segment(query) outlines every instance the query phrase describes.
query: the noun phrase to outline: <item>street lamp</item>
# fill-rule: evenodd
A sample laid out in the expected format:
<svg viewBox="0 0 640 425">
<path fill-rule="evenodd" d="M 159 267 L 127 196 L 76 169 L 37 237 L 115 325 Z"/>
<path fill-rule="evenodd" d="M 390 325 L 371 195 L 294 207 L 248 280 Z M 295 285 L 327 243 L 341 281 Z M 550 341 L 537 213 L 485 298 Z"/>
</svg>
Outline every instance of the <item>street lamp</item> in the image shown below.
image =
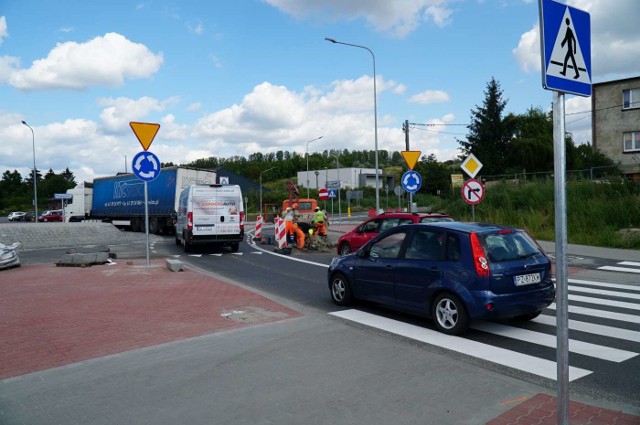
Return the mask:
<svg viewBox="0 0 640 425">
<path fill-rule="evenodd" d="M 306 156 L 307 167 L 306 176 L 307 197 L 308 199 L 309 197 L 309 164 L 308 151 L 308 147 L 309 143 L 322 139 L 323 136 L 318 137 L 318 138 L 310 140 L 306 143 L 306 150 L 305 148 Z"/>
<path fill-rule="evenodd" d="M 266 172 L 270 171 L 276 168 L 277 167 L 272 167 L 268 169 L 261 172 L 259 176 L 260 195 L 260 214 L 262 217 L 263 212 L 262 208 L 262 174 Z"/>
<path fill-rule="evenodd" d="M 378 146 L 378 140 L 377 117 L 377 101 L 376 76 L 375 57 L 373 52 L 368 47 L 339 41 L 325 36 L 325 40 L 335 44 L 340 44 L 367 50 L 371 54 L 373 61 L 373 72 L 374 94 L 374 117 L 375 139 L 375 186 L 376 200 L 375 204 L 376 208 L 376 213 L 378 213 L 380 208 L 379 193 L 379 177 Z"/>
<path fill-rule="evenodd" d="M 332 152 L 329 153 L 336 158 L 336 167 L 338 183 L 338 199 L 339 219 L 339 224 L 341 224 L 341 187 L 342 185 L 340 179 L 339 168 L 339 159 L 338 155 Z"/>
<path fill-rule="evenodd" d="M 36 180 L 37 175 L 36 171 L 35 148 L 35 137 L 33 129 L 24 121 L 20 121 L 31 130 L 32 134 L 33 157 L 33 176 L 34 198 L 34 214 L 35 222 L 37 223 L 38 212 L 37 211 L 37 184 Z"/>
</svg>

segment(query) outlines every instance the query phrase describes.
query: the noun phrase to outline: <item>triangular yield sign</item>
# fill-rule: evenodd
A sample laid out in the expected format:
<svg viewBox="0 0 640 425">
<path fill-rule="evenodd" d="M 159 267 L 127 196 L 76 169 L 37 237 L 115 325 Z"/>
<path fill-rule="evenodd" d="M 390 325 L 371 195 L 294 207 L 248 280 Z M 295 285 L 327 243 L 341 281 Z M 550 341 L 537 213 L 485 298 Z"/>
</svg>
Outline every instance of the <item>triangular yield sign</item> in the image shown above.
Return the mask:
<svg viewBox="0 0 640 425">
<path fill-rule="evenodd" d="M 415 165 L 417 162 L 421 154 L 421 151 L 401 151 L 401 153 L 407 164 L 410 170 L 413 170 Z"/>
<path fill-rule="evenodd" d="M 146 151 L 148 150 L 158 131 L 160 127 L 160 124 L 154 123 L 130 122 L 130 126 L 140 143 L 143 149 Z"/>
</svg>

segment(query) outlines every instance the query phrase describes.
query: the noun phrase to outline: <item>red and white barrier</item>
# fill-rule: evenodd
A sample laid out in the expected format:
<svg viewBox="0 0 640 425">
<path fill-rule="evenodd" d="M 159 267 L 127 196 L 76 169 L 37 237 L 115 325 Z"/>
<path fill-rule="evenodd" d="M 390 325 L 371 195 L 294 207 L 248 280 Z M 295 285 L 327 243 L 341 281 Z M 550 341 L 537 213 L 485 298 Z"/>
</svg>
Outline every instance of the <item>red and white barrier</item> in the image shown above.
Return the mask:
<svg viewBox="0 0 640 425">
<path fill-rule="evenodd" d="M 277 246 L 281 249 L 287 246 L 286 235 L 286 228 L 284 220 L 280 218 L 276 218 L 276 223 L 275 234 Z"/>
<path fill-rule="evenodd" d="M 254 238 L 257 239 L 261 239 L 261 235 L 263 223 L 263 217 L 261 216 L 257 216 L 257 219 L 255 229 L 255 233 Z"/>
</svg>

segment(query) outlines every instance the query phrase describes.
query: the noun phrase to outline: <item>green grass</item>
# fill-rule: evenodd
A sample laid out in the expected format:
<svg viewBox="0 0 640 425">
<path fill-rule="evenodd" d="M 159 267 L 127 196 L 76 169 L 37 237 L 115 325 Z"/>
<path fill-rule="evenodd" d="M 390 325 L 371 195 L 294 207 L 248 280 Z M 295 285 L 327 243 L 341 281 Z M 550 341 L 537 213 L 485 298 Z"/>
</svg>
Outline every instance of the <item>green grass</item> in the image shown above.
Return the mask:
<svg viewBox="0 0 640 425">
<path fill-rule="evenodd" d="M 640 231 L 629 231 L 629 229 L 640 229 L 640 198 L 637 187 L 633 187 L 625 182 L 613 182 L 597 183 L 587 181 L 583 182 L 569 182 L 566 189 L 567 221 L 567 236 L 569 243 L 618 248 L 640 249 Z M 555 203 L 553 182 L 538 182 L 515 185 L 504 183 L 488 186 L 483 201 L 475 207 L 475 220 L 510 225 L 528 229 L 538 240 L 555 240 Z M 459 220 L 472 221 L 472 207 L 463 202 L 458 190 L 446 197 L 419 197 L 419 206 L 430 205 L 432 210 L 447 212 Z"/>
</svg>

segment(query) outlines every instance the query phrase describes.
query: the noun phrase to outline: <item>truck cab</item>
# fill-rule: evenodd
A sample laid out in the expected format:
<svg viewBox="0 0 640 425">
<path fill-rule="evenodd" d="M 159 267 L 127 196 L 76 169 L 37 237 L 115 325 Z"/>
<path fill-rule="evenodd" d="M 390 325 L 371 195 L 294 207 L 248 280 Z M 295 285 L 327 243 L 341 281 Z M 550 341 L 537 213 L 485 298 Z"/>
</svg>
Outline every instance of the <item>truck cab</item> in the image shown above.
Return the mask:
<svg viewBox="0 0 640 425">
<path fill-rule="evenodd" d="M 295 214 L 299 215 L 301 221 L 312 221 L 315 213 L 315 210 L 318 206 L 316 199 L 300 198 L 301 199 L 284 200 L 282 204 L 282 211 L 286 211 L 286 208 L 291 207 Z"/>
</svg>

